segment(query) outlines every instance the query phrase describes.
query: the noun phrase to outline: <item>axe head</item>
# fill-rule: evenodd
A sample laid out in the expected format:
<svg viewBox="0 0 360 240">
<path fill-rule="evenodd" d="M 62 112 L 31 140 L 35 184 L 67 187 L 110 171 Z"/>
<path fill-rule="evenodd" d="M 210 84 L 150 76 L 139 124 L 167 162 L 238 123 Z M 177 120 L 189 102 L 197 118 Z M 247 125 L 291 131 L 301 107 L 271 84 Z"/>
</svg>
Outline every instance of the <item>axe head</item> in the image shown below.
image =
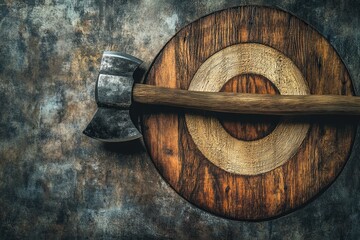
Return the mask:
<svg viewBox="0 0 360 240">
<path fill-rule="evenodd" d="M 130 109 L 132 97 L 132 90 L 134 83 L 133 75 L 135 71 L 140 65 L 142 61 L 132 56 L 122 53 L 105 51 L 103 55 L 101 62 L 100 72 L 97 80 L 95 92 L 95 97 L 98 107 L 98 109 L 91 121 L 83 132 L 87 136 L 103 141 L 110 142 L 123 142 L 133 140 L 141 137 L 142 136 L 131 120 L 129 109 Z"/>
</svg>

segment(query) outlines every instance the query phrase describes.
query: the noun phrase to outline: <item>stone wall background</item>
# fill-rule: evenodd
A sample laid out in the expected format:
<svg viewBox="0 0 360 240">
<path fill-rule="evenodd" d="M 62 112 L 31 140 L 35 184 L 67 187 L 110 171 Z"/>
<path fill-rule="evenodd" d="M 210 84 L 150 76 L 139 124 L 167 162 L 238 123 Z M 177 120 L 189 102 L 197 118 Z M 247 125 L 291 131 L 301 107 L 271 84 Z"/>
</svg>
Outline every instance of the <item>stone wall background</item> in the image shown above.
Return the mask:
<svg viewBox="0 0 360 240">
<path fill-rule="evenodd" d="M 102 52 L 106 50 L 117 50 L 137 56 L 145 61 L 148 66 L 164 45 L 180 28 L 202 16 L 217 10 L 239 5 L 252 4 L 275 6 L 291 12 L 311 24 L 331 42 L 343 59 L 352 77 L 358 95 L 360 90 L 360 2 L 356 0 L 255 0 L 167 1 L 135 0 L 131 1 L 99 0 L 30 0 L 26 1 L 2 0 L 0 4 L 0 239 L 61 239 L 65 238 L 128 239 L 234 239 L 358 239 L 360 235 L 360 158 L 359 133 L 352 154 L 344 170 L 332 185 L 318 197 L 306 206 L 280 218 L 258 222 L 233 221 L 215 216 L 196 208 L 178 195 L 159 175 L 141 143 L 137 142 L 124 145 L 102 144 L 81 134 L 95 111 L 94 89 Z"/>
</svg>

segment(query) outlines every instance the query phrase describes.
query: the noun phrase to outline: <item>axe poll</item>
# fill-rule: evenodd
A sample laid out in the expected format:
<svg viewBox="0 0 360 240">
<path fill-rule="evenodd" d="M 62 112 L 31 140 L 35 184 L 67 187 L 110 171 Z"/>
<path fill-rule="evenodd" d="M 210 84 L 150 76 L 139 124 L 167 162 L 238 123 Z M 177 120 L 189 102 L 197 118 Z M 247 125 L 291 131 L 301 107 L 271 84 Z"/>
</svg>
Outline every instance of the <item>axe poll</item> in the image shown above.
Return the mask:
<svg viewBox="0 0 360 240">
<path fill-rule="evenodd" d="M 275 115 L 287 115 L 291 116 L 302 115 L 360 115 L 360 98 L 353 96 L 331 95 L 284 95 L 250 94 L 219 92 L 201 92 L 167 88 L 135 83 L 133 78 L 134 72 L 138 69 L 142 62 L 141 60 L 130 55 L 117 52 L 105 51 L 102 57 L 99 75 L 96 83 L 95 96 L 98 108 L 93 118 L 84 131 L 87 136 L 103 141 L 112 142 L 123 142 L 133 140 L 141 137 L 141 134 L 132 121 L 130 115 L 130 108 L 133 102 L 144 104 L 162 105 L 175 107 L 197 109 L 215 112 L 222 112 L 244 114 Z"/>
</svg>

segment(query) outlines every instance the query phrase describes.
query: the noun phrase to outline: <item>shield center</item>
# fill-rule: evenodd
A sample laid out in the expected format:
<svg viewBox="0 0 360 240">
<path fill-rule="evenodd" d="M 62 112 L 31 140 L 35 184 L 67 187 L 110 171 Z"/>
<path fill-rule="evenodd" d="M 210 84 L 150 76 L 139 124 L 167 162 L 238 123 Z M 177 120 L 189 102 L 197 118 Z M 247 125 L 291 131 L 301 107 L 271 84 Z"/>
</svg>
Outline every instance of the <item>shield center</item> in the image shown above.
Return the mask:
<svg viewBox="0 0 360 240">
<path fill-rule="evenodd" d="M 220 113 L 222 114 L 218 114 L 218 118 L 221 124 L 228 133 L 233 137 L 240 140 L 249 141 L 257 140 L 263 138 L 268 135 L 274 130 L 280 119 L 278 116 L 271 116 L 265 115 L 261 116 L 257 115 L 245 115 L 237 114 L 239 115 Z M 273 83 L 264 76 L 257 74 L 242 74 L 234 77 L 224 84 L 220 92 L 248 93 L 255 94 L 272 94 L 270 95 L 280 94 L 279 91 Z"/>
</svg>

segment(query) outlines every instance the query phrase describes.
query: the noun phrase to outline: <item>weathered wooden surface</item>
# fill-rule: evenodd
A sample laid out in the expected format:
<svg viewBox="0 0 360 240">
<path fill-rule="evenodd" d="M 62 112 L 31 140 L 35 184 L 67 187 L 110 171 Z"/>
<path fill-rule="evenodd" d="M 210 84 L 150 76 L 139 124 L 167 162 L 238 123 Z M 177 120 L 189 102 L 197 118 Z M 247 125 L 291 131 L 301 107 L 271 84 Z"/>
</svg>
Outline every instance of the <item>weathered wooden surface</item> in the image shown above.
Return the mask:
<svg viewBox="0 0 360 240">
<path fill-rule="evenodd" d="M 23 2 L 6 0 L 0 3 L 0 162 L 0 237 L 6 239 L 105 238 L 150 238 L 163 239 L 168 238 L 187 239 L 191 238 L 216 239 L 220 238 L 279 239 L 357 239 L 360 233 L 360 220 L 359 147 L 356 143 L 352 156 L 343 171 L 332 186 L 307 206 L 281 218 L 262 222 L 245 222 L 231 221 L 214 216 L 193 206 L 178 195 L 158 174 L 141 144 L 134 143 L 125 146 L 105 145 L 87 138 L 81 134 L 96 108 L 94 100 L 94 87 L 101 56 L 103 50 L 119 50 L 135 55 L 150 64 L 165 43 L 182 27 L 200 17 L 217 10 L 236 5 L 249 3 L 249 1 L 119 1 L 46 1 L 38 0 Z M 354 81 L 356 93 L 360 86 L 359 41 L 360 37 L 359 6 L 358 1 L 323 1 L 259 0 L 252 3 L 279 6 L 310 22 L 334 45 L 343 59 Z"/>
<path fill-rule="evenodd" d="M 273 217 L 297 208 L 311 199 L 334 180 L 345 164 L 351 151 L 357 123 L 345 120 L 340 123 L 329 118 L 307 120 L 281 119 L 271 133 L 258 140 L 246 141 L 235 139 L 224 129 L 217 118 L 208 114 L 194 113 L 187 113 L 179 112 L 145 114 L 143 118 L 144 137 L 149 153 L 160 173 L 180 195 L 196 205 L 218 215 L 238 219 L 256 220 Z M 149 84 L 164 87 L 173 87 L 198 91 L 218 92 L 232 78 L 249 73 L 260 74 L 275 84 L 281 95 L 301 95 L 314 94 L 353 95 L 353 89 L 348 72 L 332 47 L 315 31 L 302 21 L 283 11 L 267 7 L 248 6 L 233 8 L 218 12 L 202 18 L 187 26 L 179 32 L 168 42 L 152 65 L 146 80 Z M 270 101 L 265 101 L 261 104 L 255 104 L 249 109 L 255 109 L 259 106 L 271 110 Z M 237 106 L 229 100 L 228 105 Z M 227 105 L 224 103 L 213 106 Z M 310 104 L 317 102 L 309 100 Z"/>
</svg>

